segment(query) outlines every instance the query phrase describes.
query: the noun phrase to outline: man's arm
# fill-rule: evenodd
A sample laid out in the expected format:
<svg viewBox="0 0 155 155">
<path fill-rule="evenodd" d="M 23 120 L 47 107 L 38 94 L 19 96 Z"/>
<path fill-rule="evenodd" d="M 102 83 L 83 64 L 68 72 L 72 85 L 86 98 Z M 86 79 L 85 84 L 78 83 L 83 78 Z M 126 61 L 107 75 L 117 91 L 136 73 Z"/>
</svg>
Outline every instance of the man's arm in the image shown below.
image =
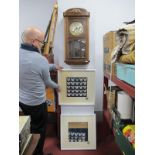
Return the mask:
<svg viewBox="0 0 155 155">
<path fill-rule="evenodd" d="M 59 85 L 52 80 L 51 79 L 49 69 L 49 63 L 45 60 L 44 62 L 43 60 L 42 67 L 42 77 L 44 81 L 46 87 L 49 87 L 59 89 Z M 52 64 L 51 67 L 52 69 Z"/>
<path fill-rule="evenodd" d="M 56 69 L 56 65 L 54 64 L 49 64 L 49 71 L 55 71 Z"/>
<path fill-rule="evenodd" d="M 51 71 L 62 70 L 64 68 L 58 65 L 53 64 L 49 64 L 49 71 Z"/>
</svg>

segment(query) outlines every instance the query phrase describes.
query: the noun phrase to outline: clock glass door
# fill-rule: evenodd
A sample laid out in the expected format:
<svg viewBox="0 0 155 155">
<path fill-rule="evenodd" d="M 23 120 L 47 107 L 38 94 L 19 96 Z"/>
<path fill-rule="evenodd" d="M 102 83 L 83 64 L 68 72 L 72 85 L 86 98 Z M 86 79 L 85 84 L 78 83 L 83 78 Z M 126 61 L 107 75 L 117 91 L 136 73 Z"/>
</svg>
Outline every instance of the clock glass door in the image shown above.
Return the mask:
<svg viewBox="0 0 155 155">
<path fill-rule="evenodd" d="M 70 40 L 69 40 L 68 44 L 69 48 L 68 48 L 69 50 L 68 54 L 69 58 L 76 58 L 74 59 L 79 58 L 86 58 L 86 40 L 84 39 L 72 39 Z"/>
</svg>

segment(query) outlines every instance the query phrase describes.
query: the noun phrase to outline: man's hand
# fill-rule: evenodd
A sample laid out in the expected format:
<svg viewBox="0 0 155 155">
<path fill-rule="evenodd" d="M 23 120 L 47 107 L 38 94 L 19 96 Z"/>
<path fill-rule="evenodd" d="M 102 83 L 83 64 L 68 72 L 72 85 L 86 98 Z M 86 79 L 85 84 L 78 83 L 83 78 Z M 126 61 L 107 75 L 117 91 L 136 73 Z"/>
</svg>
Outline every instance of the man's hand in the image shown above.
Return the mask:
<svg viewBox="0 0 155 155">
<path fill-rule="evenodd" d="M 62 66 L 56 65 L 56 70 L 60 70 L 60 71 L 64 68 Z"/>
<path fill-rule="evenodd" d="M 56 87 L 56 91 L 58 92 L 62 91 L 60 89 L 60 87 L 59 85 L 57 89 Z"/>
</svg>

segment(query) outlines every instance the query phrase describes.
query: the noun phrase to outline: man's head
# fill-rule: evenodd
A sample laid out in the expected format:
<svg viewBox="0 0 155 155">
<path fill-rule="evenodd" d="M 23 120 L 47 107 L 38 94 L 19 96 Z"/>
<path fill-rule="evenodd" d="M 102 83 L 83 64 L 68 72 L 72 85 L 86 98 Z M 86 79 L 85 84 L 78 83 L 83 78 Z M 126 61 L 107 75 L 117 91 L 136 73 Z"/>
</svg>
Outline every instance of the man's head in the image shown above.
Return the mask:
<svg viewBox="0 0 155 155">
<path fill-rule="evenodd" d="M 22 40 L 23 38 L 23 43 L 32 45 L 40 50 L 43 45 L 44 35 L 44 33 L 39 29 L 35 27 L 28 27 L 23 33 Z"/>
</svg>

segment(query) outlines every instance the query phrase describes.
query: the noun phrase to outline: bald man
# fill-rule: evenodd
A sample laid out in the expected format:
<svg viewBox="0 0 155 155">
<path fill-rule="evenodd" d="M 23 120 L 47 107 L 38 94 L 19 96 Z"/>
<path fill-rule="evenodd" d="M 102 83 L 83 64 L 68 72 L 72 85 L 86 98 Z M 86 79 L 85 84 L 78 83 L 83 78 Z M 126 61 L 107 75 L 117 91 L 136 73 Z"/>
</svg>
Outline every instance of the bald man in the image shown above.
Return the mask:
<svg viewBox="0 0 155 155">
<path fill-rule="evenodd" d="M 31 133 L 39 133 L 40 135 L 40 139 L 36 148 L 33 154 L 34 155 L 43 155 L 43 148 L 45 137 L 46 124 L 47 116 L 46 92 L 45 90 L 47 86 L 48 87 L 54 88 L 58 91 L 60 91 L 59 85 L 53 81 L 51 80 L 49 71 L 52 70 L 60 69 L 62 68 L 53 64 L 49 64 L 47 60 L 44 56 L 41 55 L 41 49 L 44 44 L 43 39 L 44 41 L 44 33 L 40 30 L 38 28 L 32 27 L 28 27 L 23 33 L 22 38 L 23 42 L 21 45 L 19 52 L 19 104 L 22 110 L 25 115 L 30 115 L 31 117 Z"/>
</svg>

